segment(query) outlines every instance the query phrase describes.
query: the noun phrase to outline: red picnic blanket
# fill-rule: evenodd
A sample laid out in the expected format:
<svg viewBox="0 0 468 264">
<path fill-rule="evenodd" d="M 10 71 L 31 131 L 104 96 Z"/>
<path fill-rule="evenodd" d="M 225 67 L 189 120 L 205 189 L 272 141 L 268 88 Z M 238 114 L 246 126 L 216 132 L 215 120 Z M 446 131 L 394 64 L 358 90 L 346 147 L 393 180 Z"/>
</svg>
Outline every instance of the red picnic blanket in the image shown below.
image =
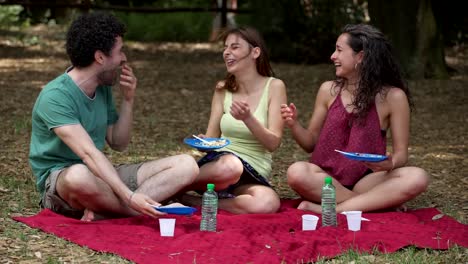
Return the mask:
<svg viewBox="0 0 468 264">
<path fill-rule="evenodd" d="M 320 220 L 316 231 L 301 231 L 301 215 L 309 213 L 295 208 L 299 200 L 284 200 L 279 212 L 274 214 L 234 215 L 222 210 L 218 213 L 218 229 L 216 233 L 199 231 L 200 211 L 191 216 L 182 216 L 168 215 L 167 217 L 176 218 L 175 237 L 160 237 L 158 220 L 145 216 L 87 222 L 64 217 L 46 209 L 31 217 L 15 217 L 14 219 L 77 244 L 99 251 L 113 253 L 138 263 L 279 263 L 283 261 L 287 263 L 303 263 L 323 258 L 331 258 L 352 249 L 359 252 L 371 252 L 376 249 L 385 253 L 394 252 L 402 247 L 413 245 L 421 248 L 446 249 L 455 244 L 468 248 L 468 225 L 462 224 L 433 208 L 420 209 L 408 212 L 363 213 L 363 217 L 371 220 L 362 222 L 361 231 L 355 232 L 347 230 L 346 216 L 338 214 L 338 227 L 321 227 Z"/>
</svg>

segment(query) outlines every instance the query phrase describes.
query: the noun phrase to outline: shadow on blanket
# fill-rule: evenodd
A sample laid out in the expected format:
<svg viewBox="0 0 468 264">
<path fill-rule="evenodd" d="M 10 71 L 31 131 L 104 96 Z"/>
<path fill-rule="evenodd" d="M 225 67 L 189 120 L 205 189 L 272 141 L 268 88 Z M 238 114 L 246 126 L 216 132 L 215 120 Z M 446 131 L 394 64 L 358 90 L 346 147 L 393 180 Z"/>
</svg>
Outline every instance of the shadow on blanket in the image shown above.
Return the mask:
<svg viewBox="0 0 468 264">
<path fill-rule="evenodd" d="M 331 258 L 352 249 L 361 252 L 370 252 L 377 250 L 386 253 L 393 252 L 405 246 L 414 245 L 421 248 L 446 249 L 455 244 L 468 248 L 468 226 L 460 223 L 448 216 L 434 217 L 441 212 L 434 208 L 420 209 L 404 213 L 400 212 L 368 213 L 362 214 L 371 222 L 363 222 L 361 231 L 357 232 L 348 231 L 345 216 L 338 215 L 338 228 L 328 227 L 321 228 L 319 223 L 317 231 L 301 231 L 301 215 L 306 212 L 294 208 L 299 200 L 284 200 L 278 214 L 234 215 L 224 211 L 219 211 L 218 222 L 218 233 L 199 232 L 200 215 L 199 210 L 194 216 L 167 216 L 176 218 L 175 237 L 160 237 L 158 221 L 145 216 L 89 222 L 84 222 L 58 215 L 49 210 L 44 210 L 32 217 L 15 217 L 14 219 L 31 227 L 40 229 L 77 244 L 99 251 L 113 253 L 138 263 L 192 263 L 195 259 L 197 263 L 279 263 L 283 261 L 290 263 L 314 261 L 320 258 Z"/>
</svg>

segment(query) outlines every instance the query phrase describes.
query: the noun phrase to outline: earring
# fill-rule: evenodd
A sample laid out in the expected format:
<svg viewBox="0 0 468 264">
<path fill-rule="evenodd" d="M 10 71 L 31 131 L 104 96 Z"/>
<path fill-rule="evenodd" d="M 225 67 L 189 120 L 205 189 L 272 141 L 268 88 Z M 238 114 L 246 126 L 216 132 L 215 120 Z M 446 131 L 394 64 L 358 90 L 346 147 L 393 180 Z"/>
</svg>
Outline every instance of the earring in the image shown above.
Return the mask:
<svg viewBox="0 0 468 264">
<path fill-rule="evenodd" d="M 354 65 L 354 69 L 357 70 L 359 63 L 357 63 Z"/>
</svg>

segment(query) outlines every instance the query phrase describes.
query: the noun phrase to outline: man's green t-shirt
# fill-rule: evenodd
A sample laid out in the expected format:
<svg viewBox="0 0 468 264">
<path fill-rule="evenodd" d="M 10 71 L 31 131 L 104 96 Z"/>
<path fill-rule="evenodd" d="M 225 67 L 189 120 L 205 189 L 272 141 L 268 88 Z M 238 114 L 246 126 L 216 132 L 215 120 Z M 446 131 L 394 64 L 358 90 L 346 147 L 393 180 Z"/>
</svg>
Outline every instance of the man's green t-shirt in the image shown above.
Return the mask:
<svg viewBox="0 0 468 264">
<path fill-rule="evenodd" d="M 108 125 L 114 124 L 118 119 L 118 115 L 116 111 L 112 95 L 112 87 L 106 86 L 101 86 L 97 87 L 94 98 L 88 97 L 74 82 L 66 72 L 46 85 L 44 89 L 40 92 L 32 111 L 32 131 L 30 147 L 29 160 L 33 172 L 36 177 L 36 185 L 42 196 L 45 186 L 45 182 L 50 173 L 59 169 L 83 162 L 53 131 L 54 128 L 66 125 L 80 124 L 87 132 L 98 149 L 103 150 L 105 145 L 105 138 Z"/>
</svg>

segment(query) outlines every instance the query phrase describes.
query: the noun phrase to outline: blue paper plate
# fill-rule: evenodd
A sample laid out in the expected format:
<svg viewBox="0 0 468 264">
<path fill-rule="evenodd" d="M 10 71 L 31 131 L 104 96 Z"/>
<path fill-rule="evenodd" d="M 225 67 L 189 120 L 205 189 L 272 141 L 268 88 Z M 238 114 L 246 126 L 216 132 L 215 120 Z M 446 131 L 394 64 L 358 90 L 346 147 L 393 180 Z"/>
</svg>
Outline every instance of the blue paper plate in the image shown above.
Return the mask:
<svg viewBox="0 0 468 264">
<path fill-rule="evenodd" d="M 385 160 L 388 158 L 387 156 L 374 154 L 364 153 L 350 152 L 346 152 L 338 150 L 335 150 L 335 151 L 340 153 L 346 157 L 353 160 L 371 162 L 377 162 Z"/>
<path fill-rule="evenodd" d="M 209 142 L 213 142 L 213 145 L 208 145 L 198 139 L 194 138 L 184 138 L 184 143 L 188 145 L 201 151 L 208 151 L 222 148 L 230 144 L 231 143 L 229 139 L 225 138 L 205 138 L 203 139 Z"/>
<path fill-rule="evenodd" d="M 183 215 L 190 215 L 197 211 L 197 209 L 192 207 L 185 206 L 173 207 L 161 207 L 153 206 L 153 208 L 161 212 L 164 212 L 168 214 Z"/>
</svg>

